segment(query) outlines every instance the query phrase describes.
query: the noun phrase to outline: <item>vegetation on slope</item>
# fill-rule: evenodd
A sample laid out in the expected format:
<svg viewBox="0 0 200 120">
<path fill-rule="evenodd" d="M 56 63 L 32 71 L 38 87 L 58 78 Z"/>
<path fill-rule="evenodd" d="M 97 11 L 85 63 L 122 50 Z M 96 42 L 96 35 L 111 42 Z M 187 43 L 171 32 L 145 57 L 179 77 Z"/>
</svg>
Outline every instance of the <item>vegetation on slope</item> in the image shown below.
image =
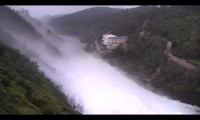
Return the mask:
<svg viewBox="0 0 200 120">
<path fill-rule="evenodd" d="M 38 70 L 38 65 L 37 67 L 36 63 L 32 62 L 26 57 L 25 56 L 20 54 L 18 50 L 13 49 L 1 43 L 0 44 L 0 107 L 0 114 L 76 114 L 79 112 L 74 111 L 68 102 L 67 99 L 64 94 L 59 91 L 58 86 L 55 86 L 50 80 L 46 78 L 44 74 Z"/>
</svg>

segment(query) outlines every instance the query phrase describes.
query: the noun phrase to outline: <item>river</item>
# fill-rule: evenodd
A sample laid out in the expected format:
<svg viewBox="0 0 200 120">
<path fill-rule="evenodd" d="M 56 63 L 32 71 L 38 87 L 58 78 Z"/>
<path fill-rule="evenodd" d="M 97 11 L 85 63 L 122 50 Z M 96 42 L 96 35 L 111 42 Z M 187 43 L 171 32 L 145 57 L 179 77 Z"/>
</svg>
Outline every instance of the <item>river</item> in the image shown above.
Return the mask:
<svg viewBox="0 0 200 120">
<path fill-rule="evenodd" d="M 194 107 L 190 105 L 185 104 L 178 101 L 171 100 L 165 96 L 158 95 L 140 86 L 136 83 L 134 79 L 129 78 L 126 74 L 117 68 L 112 66 L 108 63 L 103 60 L 98 54 L 94 53 L 88 53 L 84 51 L 85 44 L 81 43 L 79 39 L 69 36 L 59 36 L 65 40 L 53 42 L 53 45 L 58 48 L 61 53 L 62 57 L 58 58 L 50 56 L 47 51 L 38 49 L 31 52 L 37 51 L 38 57 L 43 60 L 43 62 L 37 61 L 40 69 L 44 72 L 46 76 L 50 78 L 55 84 L 61 86 L 63 92 L 70 97 L 75 99 L 76 104 L 82 105 L 82 114 L 195 114 L 197 113 Z"/>
</svg>

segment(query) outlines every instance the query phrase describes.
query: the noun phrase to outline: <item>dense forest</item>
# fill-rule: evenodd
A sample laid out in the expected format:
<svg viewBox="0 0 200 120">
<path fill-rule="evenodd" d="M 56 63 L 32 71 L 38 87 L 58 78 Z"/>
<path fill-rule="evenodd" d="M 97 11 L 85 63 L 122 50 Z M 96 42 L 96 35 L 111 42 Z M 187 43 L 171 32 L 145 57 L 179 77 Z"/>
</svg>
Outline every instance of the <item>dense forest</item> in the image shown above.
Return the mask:
<svg viewBox="0 0 200 120">
<path fill-rule="evenodd" d="M 82 42 L 87 43 L 86 51 L 96 51 L 94 41 L 102 39 L 102 35 L 109 32 L 110 33 L 119 36 L 123 35 L 128 36 L 128 40 L 126 49 L 116 48 L 113 52 L 108 55 L 103 57 L 110 62 L 110 64 L 117 66 L 131 75 L 134 75 L 140 78 L 140 80 L 150 77 L 159 69 L 159 73 L 154 79 L 148 82 L 158 90 L 164 92 L 175 99 L 178 99 L 182 101 L 200 106 L 200 81 L 199 69 L 200 63 L 200 24 L 200 6 L 139 6 L 139 7 L 128 9 L 115 11 L 114 13 L 105 14 L 104 8 L 93 8 L 81 11 L 78 15 L 74 13 L 75 17 L 71 18 L 67 15 L 49 20 L 48 23 L 56 30 L 62 34 L 71 34 L 80 38 Z M 177 56 L 196 66 L 199 70 L 191 71 L 183 68 L 171 61 L 170 62 L 164 52 L 168 41 L 172 41 L 172 54 Z M 93 9 L 98 9 L 104 16 L 88 20 L 87 18 L 93 18 L 94 14 L 97 14 Z M 89 10 L 92 14 L 86 14 Z M 79 18 L 80 14 L 85 17 Z"/>
</svg>

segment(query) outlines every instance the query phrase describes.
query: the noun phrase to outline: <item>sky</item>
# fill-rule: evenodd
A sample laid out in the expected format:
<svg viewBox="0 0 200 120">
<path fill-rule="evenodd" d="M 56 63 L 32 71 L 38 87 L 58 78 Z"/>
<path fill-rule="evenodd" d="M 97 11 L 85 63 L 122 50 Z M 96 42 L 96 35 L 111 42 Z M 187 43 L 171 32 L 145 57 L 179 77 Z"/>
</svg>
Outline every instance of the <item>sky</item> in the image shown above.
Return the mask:
<svg viewBox="0 0 200 120">
<path fill-rule="evenodd" d="M 63 6 L 59 5 L 55 6 L 35 6 L 37 5 L 33 6 L 34 5 L 30 6 L 20 6 L 14 5 L 16 6 L 8 6 L 12 8 L 12 9 L 16 9 L 18 10 L 22 8 L 28 10 L 29 10 L 30 14 L 34 17 L 42 17 L 46 15 L 51 15 L 64 14 L 68 14 L 82 10 L 93 7 L 98 7 L 96 6 L 85 6 L 87 5 L 75 6 L 70 5 L 66 6 L 68 5 Z M 134 5 L 130 6 L 130 5 L 128 6 L 108 6 L 106 7 L 119 8 L 129 8 L 138 7 Z"/>
</svg>

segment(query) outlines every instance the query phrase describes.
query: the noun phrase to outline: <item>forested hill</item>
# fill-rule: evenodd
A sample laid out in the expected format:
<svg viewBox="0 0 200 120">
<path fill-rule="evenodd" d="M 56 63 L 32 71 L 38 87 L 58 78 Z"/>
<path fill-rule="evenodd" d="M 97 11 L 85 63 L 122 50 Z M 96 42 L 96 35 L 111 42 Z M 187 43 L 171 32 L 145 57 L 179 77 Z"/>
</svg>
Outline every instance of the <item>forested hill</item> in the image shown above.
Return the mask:
<svg viewBox="0 0 200 120">
<path fill-rule="evenodd" d="M 173 48 L 174 52 L 179 56 L 190 57 L 199 57 L 200 55 L 198 44 L 199 44 L 198 40 L 199 24 L 199 12 L 200 6 L 163 6 L 159 7 L 153 6 L 141 6 L 131 9 L 121 10 L 117 12 L 111 13 L 106 16 L 102 16 L 97 12 L 93 10 L 98 8 L 92 8 L 84 11 L 84 10 L 74 14 L 68 15 L 61 17 L 55 18 L 49 21 L 49 24 L 59 31 L 65 34 L 69 33 L 72 34 L 81 34 L 81 39 L 91 45 L 97 39 L 101 39 L 103 33 L 110 32 L 117 35 L 127 35 L 130 42 L 138 42 L 138 38 L 140 34 L 143 30 L 146 34 L 145 35 L 155 36 L 159 36 L 167 40 L 172 41 L 174 45 Z M 100 6 L 101 11 L 109 8 L 101 8 Z M 98 15 L 98 19 L 92 19 L 97 17 Z M 88 15 L 85 14 L 87 11 Z"/>
<path fill-rule="evenodd" d="M 85 31 L 87 27 L 95 21 L 102 18 L 105 18 L 114 13 L 121 11 L 121 9 L 112 8 L 104 7 L 93 7 L 95 8 L 91 8 L 81 11 L 71 14 L 63 15 L 63 16 L 51 19 L 50 19 L 49 23 L 53 26 L 54 26 L 55 29 L 61 33 L 66 34 L 66 33 L 81 34 L 81 32 Z"/>
<path fill-rule="evenodd" d="M 62 21 L 57 26 L 56 22 L 61 18 L 57 18 L 50 20 L 49 24 L 60 32 L 76 35 L 84 42 L 88 44 L 85 50 L 92 51 L 96 51 L 94 41 L 97 40 L 101 40 L 103 34 L 109 32 L 118 36 L 124 35 L 128 37 L 128 45 L 125 52 L 120 49 L 116 49 L 109 55 L 105 57 L 110 61 L 110 63 L 121 68 L 129 74 L 138 76 L 141 80 L 156 75 L 152 81 L 147 81 L 157 89 L 165 92 L 176 99 L 192 104 L 200 105 L 199 99 L 200 95 L 199 88 L 200 90 L 200 79 L 199 70 L 195 71 L 191 71 L 184 68 L 169 60 L 164 53 L 168 41 L 172 41 L 172 46 L 171 53 L 176 56 L 194 65 L 199 68 L 200 64 L 200 7 L 198 6 L 140 6 L 135 8 L 127 9 L 116 12 L 105 17 L 99 17 L 91 21 L 85 21 L 81 22 L 81 18 L 78 23 L 75 17 L 71 20 L 72 18 L 68 18 Z M 69 19 L 72 21 L 68 24 Z M 82 10 L 78 13 L 84 12 Z"/>
</svg>

